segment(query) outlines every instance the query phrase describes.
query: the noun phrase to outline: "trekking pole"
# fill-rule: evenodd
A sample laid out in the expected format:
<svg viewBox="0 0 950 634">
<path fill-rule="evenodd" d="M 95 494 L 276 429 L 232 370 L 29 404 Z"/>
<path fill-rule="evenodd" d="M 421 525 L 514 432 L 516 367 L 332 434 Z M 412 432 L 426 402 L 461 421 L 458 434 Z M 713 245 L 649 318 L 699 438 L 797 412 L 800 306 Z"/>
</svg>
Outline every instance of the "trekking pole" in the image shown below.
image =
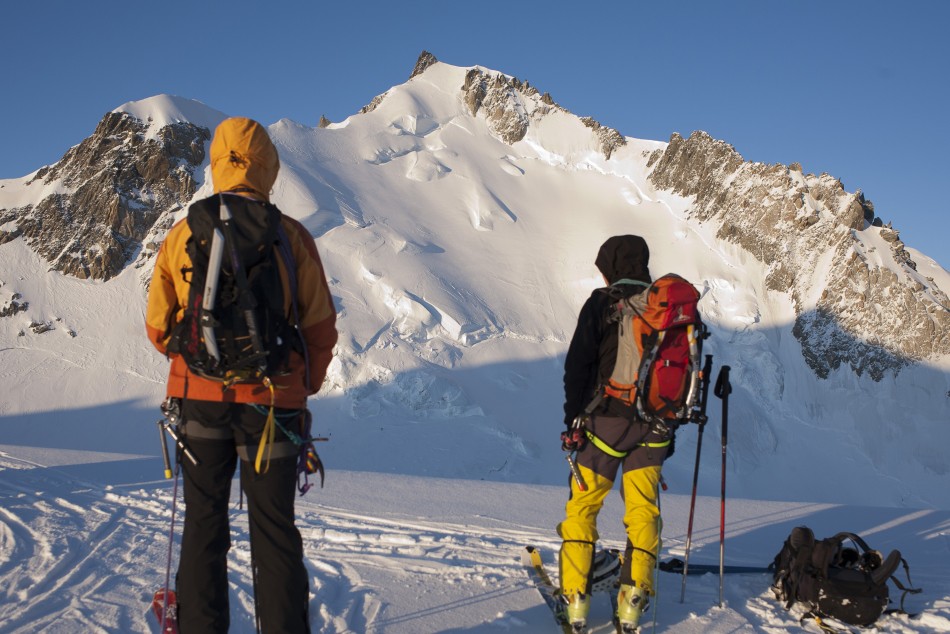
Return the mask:
<svg viewBox="0 0 950 634">
<path fill-rule="evenodd" d="M 168 542 L 164 588 L 162 588 L 162 614 L 160 620 L 160 630 L 162 634 L 177 631 L 176 617 L 169 618 L 171 569 L 173 556 L 174 544 L 175 525 L 181 464 L 179 454 L 176 454 Z M 174 430 L 173 425 L 178 423 L 180 414 L 179 404 L 172 399 L 168 399 L 160 406 L 165 417 L 157 422 L 161 441 L 165 475 L 166 479 L 172 479 L 172 473 L 169 454 L 164 433 L 167 432 L 175 441 L 182 455 L 187 455 L 192 463 L 197 467 L 198 459 L 187 447 Z"/>
<path fill-rule="evenodd" d="M 658 616 L 659 600 L 659 569 L 660 555 L 662 548 L 662 532 L 663 526 L 661 504 L 661 496 L 660 489 L 666 490 L 666 484 L 661 474 L 660 476 L 656 490 L 656 504 L 658 512 L 656 521 L 658 542 L 656 554 L 654 559 L 653 580 L 653 592 L 655 605 L 653 611 L 652 634 L 656 634 L 656 629 Z"/>
<path fill-rule="evenodd" d="M 169 542 L 168 546 L 166 570 L 164 599 L 163 616 L 161 627 L 161 631 L 165 633 L 167 623 L 169 590 L 171 567 L 173 551 L 175 523 L 177 507 L 177 500 L 180 470 L 179 463 L 176 462 L 171 514 L 169 533 Z"/>
<path fill-rule="evenodd" d="M 702 382 L 700 408 L 699 412 L 693 412 L 691 419 L 698 424 L 697 446 L 693 480 L 685 550 L 680 603 L 684 603 L 690 550 L 698 483 L 698 472 L 700 461 L 703 432 L 707 419 L 706 413 L 710 378 L 712 367 L 712 355 L 706 355 L 701 378 Z"/>
<path fill-rule="evenodd" d="M 726 365 L 721 368 L 714 391 L 716 397 L 722 399 L 722 418 L 721 425 L 722 429 L 721 450 L 722 459 L 721 476 L 720 536 L 719 565 L 720 582 L 719 587 L 719 607 L 723 606 L 724 553 L 725 512 L 726 490 L 727 429 L 728 423 L 728 401 L 732 388 L 729 380 L 730 366 Z"/>
</svg>

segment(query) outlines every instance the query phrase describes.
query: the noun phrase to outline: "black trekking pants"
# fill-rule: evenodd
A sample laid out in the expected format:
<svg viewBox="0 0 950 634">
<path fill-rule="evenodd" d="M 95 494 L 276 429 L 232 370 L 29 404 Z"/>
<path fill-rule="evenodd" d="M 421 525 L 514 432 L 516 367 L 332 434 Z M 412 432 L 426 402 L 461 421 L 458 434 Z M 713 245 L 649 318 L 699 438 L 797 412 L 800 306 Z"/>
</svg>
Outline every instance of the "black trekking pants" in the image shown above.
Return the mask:
<svg viewBox="0 0 950 634">
<path fill-rule="evenodd" d="M 179 627 L 181 634 L 225 634 L 230 624 L 227 554 L 231 546 L 229 520 L 230 490 L 238 459 L 242 457 L 240 483 L 246 497 L 250 535 L 256 611 L 264 634 L 309 634 L 309 577 L 303 562 L 302 538 L 294 522 L 294 502 L 296 494 L 296 455 L 291 456 L 282 432 L 277 431 L 277 439 L 285 442 L 275 444 L 268 470 L 255 475 L 253 462 L 267 416 L 248 405 L 240 404 L 185 400 L 182 409 L 183 432 L 188 446 L 201 462 L 197 467 L 183 458 L 185 514 L 180 559 L 176 580 Z"/>
</svg>

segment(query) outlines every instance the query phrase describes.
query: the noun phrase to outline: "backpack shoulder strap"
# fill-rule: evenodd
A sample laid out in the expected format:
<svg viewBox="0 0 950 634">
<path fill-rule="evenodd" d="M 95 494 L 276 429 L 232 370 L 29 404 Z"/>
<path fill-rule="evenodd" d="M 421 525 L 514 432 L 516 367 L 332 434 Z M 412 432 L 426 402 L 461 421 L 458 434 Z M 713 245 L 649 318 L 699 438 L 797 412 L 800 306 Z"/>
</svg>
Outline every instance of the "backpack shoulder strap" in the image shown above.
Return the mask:
<svg viewBox="0 0 950 634">
<path fill-rule="evenodd" d="M 611 287 L 615 287 L 619 285 L 636 285 L 641 286 L 647 288 L 651 286 L 651 284 L 639 280 L 635 280 L 628 278 L 621 278 L 610 285 Z"/>
<path fill-rule="evenodd" d="M 903 560 L 900 552 L 896 550 L 892 550 L 886 558 L 882 558 L 881 554 L 871 549 L 868 545 L 859 535 L 849 532 L 840 532 L 832 538 L 840 543 L 846 539 L 850 540 L 860 547 L 864 553 L 874 553 L 875 557 L 880 558 L 880 564 L 874 569 L 868 572 L 876 584 L 885 583 L 887 579 L 891 577 Z"/>
<path fill-rule="evenodd" d="M 900 556 L 899 552 L 895 550 L 891 552 L 882 568 L 886 568 L 891 559 L 895 557 L 903 565 L 905 576 L 907 580 L 908 587 L 901 583 L 897 577 L 891 574 L 889 578 L 902 593 L 900 601 L 900 609 L 895 611 L 900 613 L 909 614 L 905 611 L 904 602 L 908 594 L 920 594 L 923 589 L 914 587 L 910 577 L 909 566 L 904 558 Z M 894 563 L 893 569 L 896 570 L 897 563 Z"/>
<path fill-rule="evenodd" d="M 640 291 L 629 295 L 624 294 L 620 287 L 624 285 L 638 286 L 648 290 L 653 285 L 637 280 L 623 278 L 602 289 L 612 300 L 608 308 L 607 323 L 621 322 L 625 314 L 640 316 L 647 305 L 647 292 Z"/>
<path fill-rule="evenodd" d="M 291 295 L 292 304 L 295 316 L 298 309 L 297 302 L 297 297 L 298 283 L 296 273 L 296 264 L 289 242 L 289 238 L 284 228 L 282 223 L 280 223 L 277 230 L 278 234 L 278 250 L 288 275 L 288 284 Z"/>
<path fill-rule="evenodd" d="M 869 572 L 871 578 L 875 584 L 884 584 L 889 578 L 901 592 L 900 610 L 892 610 L 888 612 L 906 613 L 904 609 L 904 604 L 907 594 L 920 594 L 923 589 L 913 587 L 909 571 L 909 566 L 898 550 L 892 550 L 887 557 L 881 559 L 881 564 L 875 569 Z M 841 541 L 848 538 L 861 548 L 864 553 L 875 553 L 859 535 L 849 532 L 839 532 L 833 539 Z M 894 574 L 901 565 L 903 566 L 908 585 L 904 585 Z M 875 554 L 880 557 L 880 553 Z"/>
<path fill-rule="evenodd" d="M 278 250 L 288 277 L 288 285 L 294 321 L 294 327 L 301 341 L 301 348 L 304 361 L 306 385 L 310 387 L 310 366 L 308 349 L 300 325 L 298 298 L 298 283 L 295 260 L 290 245 L 289 238 L 281 221 L 278 225 Z"/>
</svg>

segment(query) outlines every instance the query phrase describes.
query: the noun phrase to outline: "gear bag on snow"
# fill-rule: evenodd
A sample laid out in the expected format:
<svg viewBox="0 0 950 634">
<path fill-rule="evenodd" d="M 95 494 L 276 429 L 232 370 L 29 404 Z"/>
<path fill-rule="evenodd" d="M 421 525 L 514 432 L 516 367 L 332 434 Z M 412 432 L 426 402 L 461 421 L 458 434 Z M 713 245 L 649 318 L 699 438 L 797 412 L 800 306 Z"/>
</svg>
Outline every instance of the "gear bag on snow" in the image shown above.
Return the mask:
<svg viewBox="0 0 950 634">
<path fill-rule="evenodd" d="M 676 274 L 667 274 L 650 285 L 629 279 L 620 282 L 641 284 L 648 287 L 642 293 L 628 297 L 620 297 L 613 303 L 608 316 L 609 325 L 615 323 L 618 330 L 617 358 L 610 376 L 585 411 L 588 416 L 608 397 L 617 399 L 628 405 L 634 405 L 640 418 L 661 427 L 672 427 L 689 419 L 698 405 L 701 373 L 702 341 L 707 334 L 697 307 L 699 294 L 692 284 Z"/>
<path fill-rule="evenodd" d="M 830 538 L 816 540 L 813 531 L 805 526 L 794 528 L 772 565 L 774 578 L 772 589 L 777 599 L 784 602 L 787 610 L 798 601 L 808 610 L 801 621 L 811 617 L 830 617 L 851 625 L 867 626 L 873 623 L 885 612 L 890 601 L 887 581 L 891 580 L 902 593 L 899 612 L 903 612 L 904 599 L 908 593 L 916 594 L 922 590 L 911 587 L 909 568 L 899 551 L 894 550 L 885 558 L 877 551 L 871 549 L 861 537 L 853 533 L 841 532 Z M 901 564 L 904 568 L 908 586 L 904 586 L 893 574 Z"/>
<path fill-rule="evenodd" d="M 172 331 L 167 350 L 181 355 L 191 371 L 205 378 L 221 381 L 225 387 L 237 382 L 256 382 L 276 376 L 286 370 L 292 349 L 305 354 L 299 332 L 285 307 L 284 285 L 281 278 L 279 261 L 283 266 L 289 279 L 291 305 L 296 313 L 295 267 L 281 223 L 281 211 L 274 205 L 231 194 L 221 194 L 192 204 L 188 212 L 187 221 L 192 233 L 185 246 L 193 266 L 181 270 L 183 277 L 190 285 L 188 301 L 182 320 Z"/>
</svg>

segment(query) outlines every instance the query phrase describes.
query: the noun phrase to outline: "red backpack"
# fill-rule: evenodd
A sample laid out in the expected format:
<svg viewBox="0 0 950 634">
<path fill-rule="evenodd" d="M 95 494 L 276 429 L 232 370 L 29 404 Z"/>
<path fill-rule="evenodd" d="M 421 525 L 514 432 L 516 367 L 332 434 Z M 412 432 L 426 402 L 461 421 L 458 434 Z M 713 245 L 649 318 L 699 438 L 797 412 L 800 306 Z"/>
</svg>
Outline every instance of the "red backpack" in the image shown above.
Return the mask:
<svg viewBox="0 0 950 634">
<path fill-rule="evenodd" d="M 611 375 L 587 410 L 591 411 L 606 397 L 617 399 L 629 405 L 635 405 L 639 416 L 646 422 L 676 424 L 688 420 L 698 404 L 700 393 L 702 342 L 709 334 L 700 317 L 697 305 L 700 295 L 693 285 L 678 275 L 668 274 L 658 279 L 640 294 L 617 300 L 608 320 L 616 322 L 619 330 L 617 358 Z"/>
</svg>

